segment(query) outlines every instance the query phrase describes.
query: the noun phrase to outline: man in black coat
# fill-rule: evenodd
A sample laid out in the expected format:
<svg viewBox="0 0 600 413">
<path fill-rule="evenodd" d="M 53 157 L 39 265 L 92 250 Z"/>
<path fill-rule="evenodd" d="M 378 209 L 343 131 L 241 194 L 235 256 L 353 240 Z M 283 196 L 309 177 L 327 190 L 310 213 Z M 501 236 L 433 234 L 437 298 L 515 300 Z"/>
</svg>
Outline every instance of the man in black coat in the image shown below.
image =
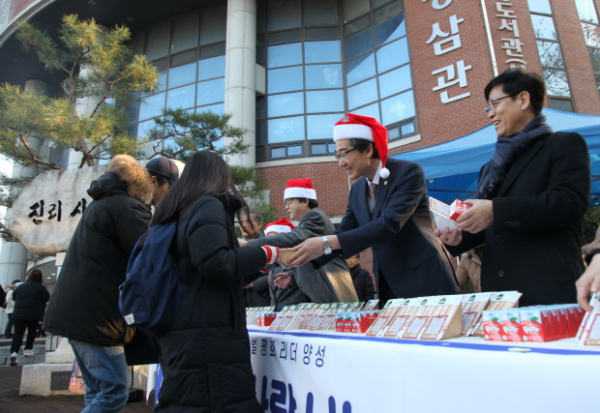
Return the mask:
<svg viewBox="0 0 600 413">
<path fill-rule="evenodd" d="M 118 307 L 118 287 L 124 282 L 129 256 L 139 237 L 147 230 L 151 217 L 150 205 L 155 191 L 155 186 L 148 173 L 135 159 L 127 155 L 116 155 L 107 166 L 107 172 L 91 184 L 88 194 L 94 199 L 84 211 L 70 243 L 63 266 L 48 306 L 44 323 L 47 331 L 68 338 L 73 349 L 86 386 L 85 403 L 85 412 L 116 412 L 121 410 L 128 398 L 128 376 L 123 346 L 131 340 L 134 330 L 127 327 Z"/>
<path fill-rule="evenodd" d="M 473 207 L 457 219 L 457 226 L 463 230 L 437 230 L 436 235 L 447 245 L 453 256 L 485 243 L 481 276 L 481 291 L 517 290 L 523 293 L 520 305 L 571 303 L 576 301 L 575 282 L 584 270 L 581 252 L 580 231 L 583 217 L 587 207 L 590 188 L 590 166 L 587 145 L 582 137 L 575 133 L 554 133 L 551 127 L 545 124 L 545 117 L 541 112 L 545 98 L 545 83 L 539 75 L 520 70 L 508 70 L 489 82 L 485 89 L 488 117 L 495 126 L 498 137 L 494 156 L 480 171 L 476 200 L 467 200 Z"/>
<path fill-rule="evenodd" d="M 375 292 L 372 278 L 368 271 L 360 267 L 360 253 L 346 259 L 357 295 L 359 300 L 365 302 L 374 298 Z"/>
</svg>

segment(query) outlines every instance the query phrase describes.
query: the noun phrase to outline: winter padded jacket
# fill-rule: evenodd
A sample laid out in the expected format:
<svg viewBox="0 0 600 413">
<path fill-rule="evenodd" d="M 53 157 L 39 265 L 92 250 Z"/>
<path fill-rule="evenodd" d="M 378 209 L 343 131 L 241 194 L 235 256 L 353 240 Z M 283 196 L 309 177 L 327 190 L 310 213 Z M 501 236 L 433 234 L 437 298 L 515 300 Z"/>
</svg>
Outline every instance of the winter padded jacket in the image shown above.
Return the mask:
<svg viewBox="0 0 600 413">
<path fill-rule="evenodd" d="M 209 196 L 200 198 L 185 216 L 179 220 L 176 244 L 172 249 L 177 259 L 182 282 L 192 288 L 196 277 L 203 277 L 196 296 L 190 321 L 185 321 L 179 316 L 167 334 L 161 337 L 160 341 L 164 362 L 162 366 L 164 378 L 155 412 L 232 413 L 259 413 L 263 411 L 256 399 L 250 356 L 249 340 L 246 324 L 243 288 L 246 283 L 244 278 L 256 272 L 265 264 L 266 256 L 260 247 L 240 248 L 234 231 L 233 212 L 240 207 L 232 196 L 225 195 L 222 199 Z"/>
<path fill-rule="evenodd" d="M 76 340 L 96 345 L 107 346 L 123 345 L 131 339 L 134 330 L 127 327 L 118 307 L 119 285 L 124 282 L 128 259 L 137 240 L 147 229 L 151 216 L 150 207 L 130 194 L 146 191 L 144 184 L 137 177 L 140 171 L 133 167 L 122 170 L 118 173 L 108 172 L 92 183 L 87 193 L 94 199 L 85 210 L 70 243 L 63 266 L 49 303 L 45 319 L 46 330 L 52 333 Z M 151 199 L 151 193 L 140 197 L 147 200 Z"/>
</svg>

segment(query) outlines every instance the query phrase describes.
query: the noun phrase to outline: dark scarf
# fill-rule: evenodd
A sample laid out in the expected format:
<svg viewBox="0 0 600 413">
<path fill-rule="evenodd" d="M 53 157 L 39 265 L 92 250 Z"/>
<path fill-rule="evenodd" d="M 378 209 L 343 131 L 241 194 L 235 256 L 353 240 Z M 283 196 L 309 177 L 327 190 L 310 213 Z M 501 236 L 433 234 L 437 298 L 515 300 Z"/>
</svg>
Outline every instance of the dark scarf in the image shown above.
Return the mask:
<svg viewBox="0 0 600 413">
<path fill-rule="evenodd" d="M 521 131 L 513 134 L 508 137 L 499 137 L 496 143 L 496 147 L 495 152 L 491 160 L 483 166 L 477 189 L 476 196 L 477 199 L 491 199 L 505 178 L 510 168 L 518 156 L 526 150 L 534 141 L 543 136 L 553 133 L 553 129 L 548 125 L 545 124 L 547 118 L 540 113 Z"/>
</svg>

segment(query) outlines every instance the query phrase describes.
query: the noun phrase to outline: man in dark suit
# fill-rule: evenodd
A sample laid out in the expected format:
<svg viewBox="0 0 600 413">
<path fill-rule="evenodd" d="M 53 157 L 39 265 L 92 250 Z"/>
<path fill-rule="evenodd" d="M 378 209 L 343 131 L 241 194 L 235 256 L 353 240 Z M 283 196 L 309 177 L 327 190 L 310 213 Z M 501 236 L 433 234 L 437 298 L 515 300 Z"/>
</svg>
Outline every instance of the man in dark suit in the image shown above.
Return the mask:
<svg viewBox="0 0 600 413">
<path fill-rule="evenodd" d="M 350 257 L 372 246 L 374 260 L 374 270 L 380 299 L 384 302 L 389 299 L 457 293 L 458 288 L 454 273 L 441 242 L 433 235 L 434 223 L 429 207 L 428 196 L 422 168 L 417 163 L 387 158 L 388 142 L 387 129 L 373 118 L 348 113 L 334 128 L 334 138 L 339 165 L 351 180 L 357 180 L 351 188 L 347 210 L 339 228 L 329 236 L 308 239 L 300 245 L 289 263 L 293 266 L 300 265 L 319 257 L 317 263 L 321 265 L 338 256 Z"/>
<path fill-rule="evenodd" d="M 508 70 L 490 81 L 485 89 L 488 117 L 495 126 L 498 137 L 494 156 L 480 171 L 476 200 L 467 200 L 473 207 L 457 219 L 457 225 L 463 231 L 446 229 L 435 232 L 455 256 L 485 242 L 481 278 L 482 291 L 518 290 L 523 293 L 520 305 L 571 303 L 576 301 L 575 281 L 584 270 L 581 253 L 580 229 L 587 206 L 590 187 L 590 169 L 588 149 L 584 139 L 577 133 L 554 133 L 551 127 L 545 124 L 545 117 L 541 112 L 545 98 L 545 83 L 539 75 L 521 70 Z"/>
</svg>

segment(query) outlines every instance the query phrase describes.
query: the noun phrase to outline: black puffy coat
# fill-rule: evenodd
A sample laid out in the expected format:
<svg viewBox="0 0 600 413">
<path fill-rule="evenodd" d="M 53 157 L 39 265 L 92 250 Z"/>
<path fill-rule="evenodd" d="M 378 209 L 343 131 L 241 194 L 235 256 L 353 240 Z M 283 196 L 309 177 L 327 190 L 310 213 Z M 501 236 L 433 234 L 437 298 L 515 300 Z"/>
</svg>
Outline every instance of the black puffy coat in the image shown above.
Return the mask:
<svg viewBox="0 0 600 413">
<path fill-rule="evenodd" d="M 196 277 L 202 277 L 199 291 L 195 298 L 191 320 L 186 322 L 179 316 L 167 334 L 159 339 L 164 360 L 163 367 L 164 380 L 155 412 L 234 413 L 258 413 L 262 411 L 256 398 L 250 359 L 249 339 L 245 321 L 244 278 L 256 272 L 265 264 L 266 254 L 258 247 L 240 248 L 234 232 L 233 211 L 240 208 L 236 205 L 227 206 L 219 199 L 208 196 L 200 199 L 178 223 L 177 243 L 172 250 L 177 259 L 182 282 L 191 288 Z M 229 202 L 234 202 L 233 197 L 228 197 Z"/>
<path fill-rule="evenodd" d="M 51 296 L 45 286 L 36 282 L 26 282 L 18 285 L 18 286 L 13 292 L 13 299 L 15 302 L 14 310 L 12 314 L 12 320 L 37 320 L 42 321 L 44 317 L 45 306 Z"/>
<path fill-rule="evenodd" d="M 135 184 L 135 170 L 121 175 L 111 172 L 106 173 L 91 184 L 88 194 L 94 199 L 85 210 L 70 242 L 63 266 L 47 309 L 44 325 L 46 330 L 54 334 L 95 345 L 106 346 L 123 345 L 131 340 L 134 330 L 127 327 L 118 307 L 119 285 L 124 282 L 128 259 L 137 240 L 147 229 L 151 216 L 151 208 L 132 195 Z"/>
</svg>

